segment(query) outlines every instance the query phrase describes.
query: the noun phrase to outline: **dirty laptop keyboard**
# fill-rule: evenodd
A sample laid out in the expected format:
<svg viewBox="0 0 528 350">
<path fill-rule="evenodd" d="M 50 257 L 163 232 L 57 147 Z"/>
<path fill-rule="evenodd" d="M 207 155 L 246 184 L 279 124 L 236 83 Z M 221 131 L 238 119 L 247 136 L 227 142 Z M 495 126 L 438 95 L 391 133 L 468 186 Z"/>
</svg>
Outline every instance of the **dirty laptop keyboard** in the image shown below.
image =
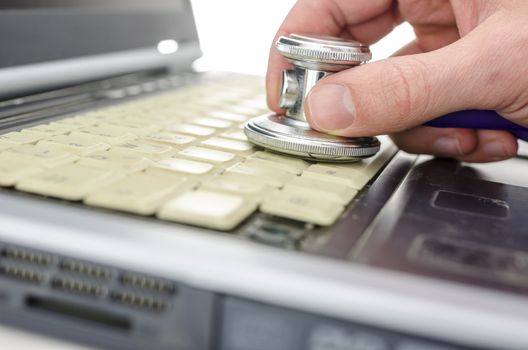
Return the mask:
<svg viewBox="0 0 528 350">
<path fill-rule="evenodd" d="M 82 202 L 87 205 L 145 216 L 154 216 L 163 220 L 227 231 L 232 230 L 256 211 L 311 224 L 328 226 L 334 223 L 354 197 L 376 174 L 396 151 L 391 142 L 382 142 L 382 149 L 376 156 L 357 163 L 344 165 L 310 162 L 257 149 L 248 142 L 243 131 L 244 124 L 249 118 L 266 113 L 263 84 L 260 79 L 247 77 L 230 80 L 206 81 L 186 88 L 182 88 L 87 112 L 21 130 L 0 135 L 0 186 L 49 197 Z"/>
</svg>

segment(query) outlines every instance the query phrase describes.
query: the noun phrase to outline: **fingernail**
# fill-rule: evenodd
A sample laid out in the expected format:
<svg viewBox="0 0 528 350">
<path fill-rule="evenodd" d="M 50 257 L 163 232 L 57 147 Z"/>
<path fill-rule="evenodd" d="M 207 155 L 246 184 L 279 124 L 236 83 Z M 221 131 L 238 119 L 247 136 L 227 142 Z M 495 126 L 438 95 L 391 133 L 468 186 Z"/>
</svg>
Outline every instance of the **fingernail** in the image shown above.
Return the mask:
<svg viewBox="0 0 528 350">
<path fill-rule="evenodd" d="M 508 156 L 509 155 L 503 141 L 497 140 L 494 141 L 488 142 L 484 144 L 483 148 L 485 153 L 490 157 L 495 158 L 503 158 Z"/>
<path fill-rule="evenodd" d="M 314 127 L 320 130 L 327 131 L 332 131 L 344 129 L 348 127 L 354 122 L 355 114 L 355 107 L 348 89 L 341 85 L 335 84 L 326 84 L 315 88 L 310 93 L 308 99 L 308 105 L 310 120 Z"/>
<path fill-rule="evenodd" d="M 459 142 L 457 137 L 451 136 L 446 137 L 441 137 L 436 140 L 432 145 L 434 152 L 439 155 L 450 156 L 462 155 Z"/>
</svg>

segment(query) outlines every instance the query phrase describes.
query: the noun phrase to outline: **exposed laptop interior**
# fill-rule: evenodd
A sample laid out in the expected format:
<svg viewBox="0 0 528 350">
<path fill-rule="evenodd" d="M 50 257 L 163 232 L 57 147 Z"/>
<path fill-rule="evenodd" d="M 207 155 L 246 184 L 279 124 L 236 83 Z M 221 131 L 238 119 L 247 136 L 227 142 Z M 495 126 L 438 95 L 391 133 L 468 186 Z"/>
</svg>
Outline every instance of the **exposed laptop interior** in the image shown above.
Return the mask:
<svg viewBox="0 0 528 350">
<path fill-rule="evenodd" d="M 340 165 L 305 161 L 257 149 L 246 140 L 242 127 L 249 118 L 267 113 L 262 78 L 224 73 L 196 73 L 191 65 L 201 54 L 190 2 L 183 0 L 117 1 L 13 0 L 0 3 L 0 306 L 1 323 L 103 348 L 138 349 L 321 350 L 325 349 L 398 350 L 528 349 L 528 252 L 526 155 L 496 164 L 478 165 L 406 154 L 382 137 L 382 149 L 376 156 L 354 164 Z"/>
</svg>

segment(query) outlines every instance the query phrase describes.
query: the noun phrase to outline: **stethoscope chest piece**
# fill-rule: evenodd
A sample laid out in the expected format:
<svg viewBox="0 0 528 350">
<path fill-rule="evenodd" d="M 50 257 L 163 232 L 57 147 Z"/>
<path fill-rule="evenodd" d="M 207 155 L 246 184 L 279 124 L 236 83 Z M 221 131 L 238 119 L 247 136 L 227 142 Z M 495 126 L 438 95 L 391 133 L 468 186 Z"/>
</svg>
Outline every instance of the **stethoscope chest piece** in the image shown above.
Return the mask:
<svg viewBox="0 0 528 350">
<path fill-rule="evenodd" d="M 379 150 L 380 144 L 376 137 L 361 137 L 349 138 L 330 135 L 313 130 L 308 124 L 304 112 L 304 100 L 311 88 L 321 79 L 326 76 L 361 64 L 370 60 L 371 54 L 369 48 L 355 41 L 344 40 L 337 38 L 291 34 L 287 37 L 280 37 L 276 44 L 277 50 L 292 63 L 294 68 L 283 72 L 283 78 L 279 106 L 287 111 L 284 116 L 272 114 L 251 119 L 246 125 L 245 132 L 249 140 L 255 144 L 271 150 L 313 160 L 337 162 L 351 162 L 375 155 Z"/>
<path fill-rule="evenodd" d="M 314 130 L 309 127 L 308 123 L 291 118 L 274 114 L 270 114 L 251 119 L 246 125 L 245 132 L 249 140 L 255 144 L 273 151 L 292 155 L 311 160 L 334 162 L 350 162 L 371 156 L 377 153 L 380 147 L 380 143 L 376 137 L 347 138 L 335 136 L 319 132 Z"/>
</svg>

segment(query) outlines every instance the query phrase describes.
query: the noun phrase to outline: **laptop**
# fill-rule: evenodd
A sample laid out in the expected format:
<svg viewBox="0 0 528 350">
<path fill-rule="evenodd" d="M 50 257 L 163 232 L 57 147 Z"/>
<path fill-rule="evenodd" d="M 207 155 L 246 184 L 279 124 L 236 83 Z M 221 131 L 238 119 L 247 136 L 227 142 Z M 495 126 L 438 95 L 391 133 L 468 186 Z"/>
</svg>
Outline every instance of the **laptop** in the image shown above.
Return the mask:
<svg viewBox="0 0 528 350">
<path fill-rule="evenodd" d="M 246 141 L 242 126 L 249 118 L 267 113 L 262 78 L 244 75 L 194 72 L 191 63 L 201 55 L 191 7 L 188 0 L 117 1 L 7 0 L 0 5 L 0 209 L 0 323 L 106 349 L 331 350 L 409 350 L 528 349 L 528 231 L 525 217 L 528 206 L 527 152 L 521 149 L 517 158 L 493 164 L 467 164 L 452 160 L 413 155 L 397 150 L 388 138 L 380 137 L 383 146 L 377 156 L 353 164 L 341 165 L 305 161 L 256 148 Z"/>
</svg>

